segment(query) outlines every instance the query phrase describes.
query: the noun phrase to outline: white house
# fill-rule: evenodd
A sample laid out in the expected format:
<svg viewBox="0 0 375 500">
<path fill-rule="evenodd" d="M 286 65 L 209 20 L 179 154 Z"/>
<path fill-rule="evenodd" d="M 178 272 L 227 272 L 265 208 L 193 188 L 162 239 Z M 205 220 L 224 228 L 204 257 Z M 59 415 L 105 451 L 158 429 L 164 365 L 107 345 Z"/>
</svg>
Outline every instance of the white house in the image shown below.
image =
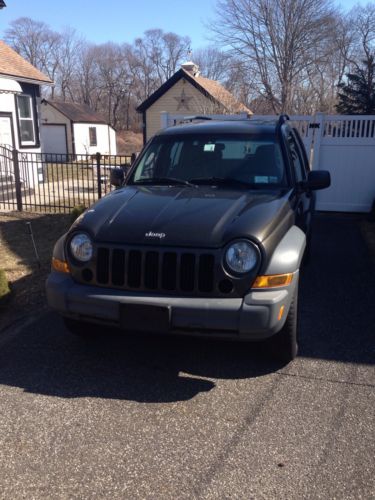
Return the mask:
<svg viewBox="0 0 375 500">
<path fill-rule="evenodd" d="M 42 179 L 41 165 L 38 161 L 38 155 L 41 151 L 40 142 L 39 112 L 40 106 L 40 85 L 53 85 L 52 81 L 2 41 L 0 41 L 0 194 L 4 195 L 4 188 L 9 198 L 8 183 L 15 179 L 14 161 L 15 155 L 14 150 L 20 151 L 17 155 L 20 179 L 23 186 L 31 188 Z"/>
<path fill-rule="evenodd" d="M 116 155 L 116 132 L 101 115 L 92 110 L 89 106 L 82 104 L 43 99 L 41 105 L 41 130 L 42 152 L 49 154 L 73 155 L 88 154 L 92 155 L 99 152 L 103 155 Z"/>
<path fill-rule="evenodd" d="M 15 148 L 23 152 L 40 152 L 39 119 L 40 95 L 40 86 L 54 84 L 49 78 L 38 70 L 2 41 L 0 41 L 0 145 L 5 145 L 11 148 Z"/>
</svg>

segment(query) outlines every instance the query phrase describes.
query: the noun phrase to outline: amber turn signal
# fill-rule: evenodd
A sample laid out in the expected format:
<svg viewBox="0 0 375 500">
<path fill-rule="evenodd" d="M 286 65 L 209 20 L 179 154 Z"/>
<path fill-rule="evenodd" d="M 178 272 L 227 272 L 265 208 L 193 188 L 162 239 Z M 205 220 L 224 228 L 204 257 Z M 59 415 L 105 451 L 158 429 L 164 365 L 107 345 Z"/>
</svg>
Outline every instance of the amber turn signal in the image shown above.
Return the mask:
<svg viewBox="0 0 375 500">
<path fill-rule="evenodd" d="M 67 262 L 54 258 L 52 258 L 52 268 L 56 271 L 64 273 L 70 273 L 70 271 Z"/>
<path fill-rule="evenodd" d="M 253 284 L 252 288 L 273 288 L 280 287 L 288 285 L 292 282 L 293 277 L 293 273 L 287 273 L 289 274 L 272 275 L 258 276 Z"/>
</svg>

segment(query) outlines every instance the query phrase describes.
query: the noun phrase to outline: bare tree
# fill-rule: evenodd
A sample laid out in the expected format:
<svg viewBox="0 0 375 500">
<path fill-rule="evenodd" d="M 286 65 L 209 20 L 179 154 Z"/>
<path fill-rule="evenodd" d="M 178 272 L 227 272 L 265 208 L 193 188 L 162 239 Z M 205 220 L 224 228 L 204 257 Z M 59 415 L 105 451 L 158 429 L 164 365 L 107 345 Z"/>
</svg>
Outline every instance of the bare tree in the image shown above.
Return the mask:
<svg viewBox="0 0 375 500">
<path fill-rule="evenodd" d="M 225 82 L 228 78 L 231 62 L 231 58 L 229 54 L 216 48 L 215 46 L 210 46 L 194 51 L 192 57 L 195 63 L 199 66 L 200 72 L 204 77 L 221 82 Z"/>
<path fill-rule="evenodd" d="M 332 28 L 335 24 L 335 13 L 328 0 L 218 0 L 216 14 L 217 22 L 211 24 L 211 30 L 222 44 L 231 47 L 232 51 L 246 63 L 249 73 L 256 75 L 259 94 L 268 100 L 274 112 L 293 111 L 293 102 L 295 89 L 306 76 L 306 72 L 325 56 L 326 46 L 322 42 L 331 36 Z"/>
<path fill-rule="evenodd" d="M 21 55 L 32 64 L 37 67 L 45 70 L 48 66 L 48 56 L 50 51 L 59 40 L 60 35 L 52 30 L 44 23 L 39 21 L 35 21 L 26 17 L 21 17 L 10 23 L 9 27 L 5 32 L 5 41 L 10 45 Z"/>
</svg>

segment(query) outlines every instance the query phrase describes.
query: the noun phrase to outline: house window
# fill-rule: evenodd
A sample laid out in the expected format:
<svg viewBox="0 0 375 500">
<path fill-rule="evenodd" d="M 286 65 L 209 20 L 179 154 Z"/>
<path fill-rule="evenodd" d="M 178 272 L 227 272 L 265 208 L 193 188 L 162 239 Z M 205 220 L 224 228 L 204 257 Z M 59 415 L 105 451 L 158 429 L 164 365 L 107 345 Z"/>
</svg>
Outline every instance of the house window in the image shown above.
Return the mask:
<svg viewBox="0 0 375 500">
<path fill-rule="evenodd" d="M 33 105 L 33 101 L 32 96 L 28 95 L 17 95 L 18 120 L 20 133 L 20 144 L 23 146 L 36 145 L 35 123 L 35 119 Z"/>
<path fill-rule="evenodd" d="M 96 127 L 89 127 L 89 138 L 90 146 L 97 146 L 97 138 Z"/>
</svg>

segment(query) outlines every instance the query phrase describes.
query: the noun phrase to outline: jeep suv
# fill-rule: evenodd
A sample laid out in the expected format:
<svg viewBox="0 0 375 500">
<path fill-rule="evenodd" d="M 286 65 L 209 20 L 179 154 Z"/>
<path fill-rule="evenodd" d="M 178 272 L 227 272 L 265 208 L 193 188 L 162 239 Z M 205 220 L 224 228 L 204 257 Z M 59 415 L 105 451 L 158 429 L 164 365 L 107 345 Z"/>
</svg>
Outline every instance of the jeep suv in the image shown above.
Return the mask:
<svg viewBox="0 0 375 500">
<path fill-rule="evenodd" d="M 112 181 L 118 188 L 99 201 L 78 218 L 67 233 L 57 242 L 53 252 L 52 271 L 47 282 L 47 295 L 50 306 L 62 314 L 69 329 L 78 334 L 90 333 L 89 322 L 130 331 L 184 334 L 247 340 L 267 340 L 270 350 L 286 363 L 297 355 L 298 293 L 299 270 L 306 250 L 314 204 L 314 190 L 330 186 L 329 172 L 310 171 L 302 140 L 285 115 L 276 121 L 236 120 L 216 121 L 208 120 L 172 127 L 161 131 L 151 139 L 133 165 L 125 180 L 121 169 L 112 172 Z"/>
</svg>

